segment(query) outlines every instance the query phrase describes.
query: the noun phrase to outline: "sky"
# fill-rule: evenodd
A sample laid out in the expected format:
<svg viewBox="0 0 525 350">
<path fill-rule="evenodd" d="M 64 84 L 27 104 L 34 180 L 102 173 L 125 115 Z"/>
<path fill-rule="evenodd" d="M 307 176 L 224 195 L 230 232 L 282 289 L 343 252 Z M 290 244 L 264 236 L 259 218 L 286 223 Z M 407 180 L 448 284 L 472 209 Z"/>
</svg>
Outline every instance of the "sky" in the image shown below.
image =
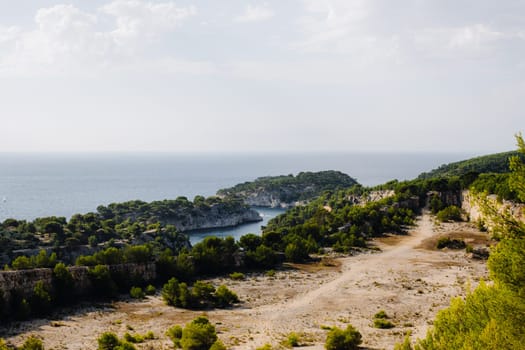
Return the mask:
<svg viewBox="0 0 525 350">
<path fill-rule="evenodd" d="M 489 153 L 515 149 L 514 135 L 525 130 L 525 0 L 277 0 L 273 1 L 155 0 L 0 0 L 0 152 L 389 152 L 460 152 Z"/>
</svg>

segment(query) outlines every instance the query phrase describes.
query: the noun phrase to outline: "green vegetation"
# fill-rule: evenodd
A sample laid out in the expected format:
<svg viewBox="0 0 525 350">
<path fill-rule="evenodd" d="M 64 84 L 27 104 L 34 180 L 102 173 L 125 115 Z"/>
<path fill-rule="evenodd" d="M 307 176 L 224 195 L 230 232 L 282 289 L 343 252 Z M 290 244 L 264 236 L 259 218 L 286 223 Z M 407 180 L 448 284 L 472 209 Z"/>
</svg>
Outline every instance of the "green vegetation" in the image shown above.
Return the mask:
<svg viewBox="0 0 525 350">
<path fill-rule="evenodd" d="M 171 333 L 174 339 L 174 346 L 182 348 L 184 350 L 197 350 L 224 349 L 224 345 L 218 339 L 215 328 L 206 317 L 201 316 L 188 323 L 179 333 L 179 328 L 177 328 L 176 332 Z"/>
<path fill-rule="evenodd" d="M 454 205 L 452 205 L 444 208 L 438 211 L 436 214 L 437 219 L 441 221 L 441 222 L 462 221 L 462 210 L 458 207 Z"/>
<path fill-rule="evenodd" d="M 384 319 L 380 318 L 376 318 L 375 320 L 374 318 L 374 323 L 373 323 L 375 328 L 383 329 L 387 329 L 394 328 L 395 326 L 391 321 Z"/>
<path fill-rule="evenodd" d="M 148 295 L 155 295 L 156 291 L 156 290 L 155 286 L 154 286 L 150 284 L 150 285 L 147 286 L 145 290 L 145 294 Z"/>
<path fill-rule="evenodd" d="M 416 213 L 419 209 L 419 199 L 408 193 L 402 194 L 360 206 L 354 204 L 355 196 L 363 195 L 363 189 L 358 186 L 347 190 L 334 192 L 327 192 L 307 205 L 290 209 L 285 213 L 271 220 L 263 231 L 262 244 L 277 251 L 284 251 L 287 261 L 299 262 L 306 260 L 311 253 L 316 253 L 320 247 L 330 247 L 339 252 L 347 252 L 355 247 L 365 247 L 367 238 L 374 237 L 386 232 L 397 233 L 403 233 L 408 226 L 412 225 Z"/>
<path fill-rule="evenodd" d="M 468 246 L 466 244 L 463 240 L 457 239 L 452 239 L 448 237 L 443 237 L 438 240 L 437 244 L 437 248 L 440 249 L 446 248 L 453 249 L 464 249 Z"/>
<path fill-rule="evenodd" d="M 285 345 L 289 347 L 299 347 L 300 345 L 300 337 L 297 333 L 293 332 L 289 334 L 288 334 L 287 338 L 285 342 Z"/>
<path fill-rule="evenodd" d="M 463 176 L 472 173 L 476 174 L 485 173 L 506 173 L 510 172 L 509 161 L 509 157 L 518 156 L 523 160 L 525 160 L 524 156 L 515 151 L 510 152 L 507 152 L 477 157 L 466 160 L 443 165 L 429 172 L 423 173 L 419 175 L 418 179 L 447 178 L 457 176 Z"/>
<path fill-rule="evenodd" d="M 145 298 L 145 294 L 141 287 L 132 287 L 130 291 L 130 296 L 135 299 L 143 299 Z"/>
<path fill-rule="evenodd" d="M 136 347 L 130 342 L 125 339 L 121 341 L 115 334 L 110 332 L 106 332 L 101 335 L 98 339 L 98 350 L 136 350 Z M 135 338 L 126 333 L 127 337 L 131 339 L 135 340 Z M 135 341 L 138 342 L 142 342 L 143 338 L 142 341 Z"/>
<path fill-rule="evenodd" d="M 374 324 L 373 324 L 375 328 L 384 329 L 389 329 L 395 327 L 395 326 L 392 322 L 388 320 L 390 318 L 389 317 L 384 310 L 381 310 L 375 314 L 374 317 Z"/>
<path fill-rule="evenodd" d="M 183 282 L 180 283 L 176 278 L 171 278 L 164 286 L 162 290 L 162 296 L 166 304 L 173 306 L 193 309 L 197 309 L 213 307 L 227 307 L 239 302 L 238 296 L 233 292 L 223 285 L 220 286 L 216 289 L 212 284 L 201 281 L 196 281 L 192 287 Z"/>
<path fill-rule="evenodd" d="M 501 240 L 490 254 L 488 265 L 491 279 L 495 282 L 491 285 L 481 282 L 478 287 L 468 293 L 465 299 L 461 298 L 454 298 L 449 307 L 439 312 L 435 319 L 433 328 L 429 331 L 425 339 L 419 340 L 415 348 L 420 350 L 463 349 L 522 349 L 525 336 L 525 275 L 522 268 L 525 261 L 525 225 L 515 220 L 509 215 L 499 213 L 487 203 L 483 209 L 486 214 L 491 216 L 501 234 Z M 525 167 L 521 158 L 514 156 L 511 160 L 511 173 L 508 178 L 510 187 L 522 201 L 525 197 L 525 189 L 523 183 L 525 176 Z M 517 138 L 520 153 L 525 156 L 525 145 L 520 134 Z"/>
<path fill-rule="evenodd" d="M 310 200 L 318 196 L 326 191 L 334 191 L 351 187 L 357 184 L 356 180 L 345 174 L 338 171 L 323 171 L 319 172 L 301 172 L 297 176 L 287 175 L 268 177 L 261 177 L 251 182 L 246 182 L 227 189 L 222 189 L 217 192 L 219 195 L 246 199 L 249 193 L 254 193 L 267 192 L 283 203 L 292 203 L 297 201 Z"/>
<path fill-rule="evenodd" d="M 229 275 L 230 279 L 235 280 L 243 280 L 245 279 L 245 275 L 243 273 L 239 272 L 234 272 Z"/>
<path fill-rule="evenodd" d="M 327 337 L 325 344 L 325 348 L 328 350 L 351 350 L 358 349 L 359 343 L 360 345 L 362 341 L 362 337 L 359 331 L 356 330 L 352 325 L 348 325 L 346 329 L 343 330 L 337 327 L 334 327 L 328 332 Z"/>
</svg>

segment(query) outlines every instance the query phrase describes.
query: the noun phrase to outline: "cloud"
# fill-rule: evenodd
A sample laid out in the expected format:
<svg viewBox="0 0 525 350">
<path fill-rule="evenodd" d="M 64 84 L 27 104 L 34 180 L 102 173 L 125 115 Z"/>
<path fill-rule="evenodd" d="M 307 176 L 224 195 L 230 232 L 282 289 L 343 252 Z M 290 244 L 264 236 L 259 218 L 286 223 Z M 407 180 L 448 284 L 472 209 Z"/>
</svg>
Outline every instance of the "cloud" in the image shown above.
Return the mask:
<svg viewBox="0 0 525 350">
<path fill-rule="evenodd" d="M 369 10 L 365 1 L 359 0 L 339 0 L 325 1 L 305 0 L 303 3 L 306 14 L 299 22 L 306 39 L 296 44 L 296 47 L 302 50 L 312 52 L 349 52 L 374 42 L 376 38 L 368 33 L 364 33 L 361 26 L 369 15 Z"/>
<path fill-rule="evenodd" d="M 240 22 L 258 22 L 267 20 L 274 17 L 274 12 L 269 8 L 267 4 L 262 5 L 264 6 L 254 6 L 248 5 L 245 9 L 244 13 L 239 16 L 235 18 L 235 21 Z"/>
<path fill-rule="evenodd" d="M 462 27 L 452 31 L 452 36 L 449 42 L 449 47 L 454 48 L 472 48 L 477 49 L 485 47 L 498 40 L 505 36 L 501 33 L 493 30 L 486 26 L 482 24 L 477 24 L 475 25 Z"/>
<path fill-rule="evenodd" d="M 141 64 L 141 60 L 145 59 L 148 46 L 152 40 L 174 31 L 188 18 L 196 14 L 195 7 L 177 7 L 174 2 L 153 3 L 135 0 L 115 0 L 92 12 L 86 12 L 72 5 L 61 4 L 38 10 L 34 16 L 34 28 L 0 27 L 0 73 L 9 74 L 54 74 L 68 72 L 83 73 L 119 66 L 124 63 L 129 65 L 133 62 Z"/>
<path fill-rule="evenodd" d="M 135 0 L 117 0 L 101 7 L 100 11 L 114 17 L 116 22 L 117 28 L 111 32 L 117 39 L 121 39 L 141 37 L 154 37 L 163 33 L 175 30 L 186 19 L 196 14 L 197 10 L 194 6 L 186 7 L 177 7 L 174 2 L 160 3 L 154 3 Z"/>
</svg>

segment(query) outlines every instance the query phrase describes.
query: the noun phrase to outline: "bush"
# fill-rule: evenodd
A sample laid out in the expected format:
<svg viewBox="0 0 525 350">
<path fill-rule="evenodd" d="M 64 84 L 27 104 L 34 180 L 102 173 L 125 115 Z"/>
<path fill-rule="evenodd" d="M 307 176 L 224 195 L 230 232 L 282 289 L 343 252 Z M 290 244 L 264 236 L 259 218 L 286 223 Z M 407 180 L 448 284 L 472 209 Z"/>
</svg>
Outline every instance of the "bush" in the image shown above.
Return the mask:
<svg viewBox="0 0 525 350">
<path fill-rule="evenodd" d="M 462 221 L 462 211 L 459 207 L 455 206 L 449 206 L 439 211 L 438 211 L 436 215 L 437 219 L 443 222 L 456 221 Z"/>
<path fill-rule="evenodd" d="M 31 308 L 34 314 L 41 316 L 47 314 L 51 309 L 52 304 L 52 300 L 50 294 L 44 285 L 43 281 L 38 281 L 35 286 L 33 290 L 33 294 L 30 299 Z"/>
<path fill-rule="evenodd" d="M 219 340 L 216 340 L 209 349 L 210 350 L 227 350 L 227 349 L 223 343 Z"/>
<path fill-rule="evenodd" d="M 173 342 L 175 347 L 180 347 L 180 341 L 182 337 L 182 334 L 183 330 L 181 326 L 177 325 L 170 327 L 166 332 L 166 334 Z"/>
<path fill-rule="evenodd" d="M 56 300 L 59 304 L 66 304 L 73 300 L 74 280 L 71 273 L 64 263 L 59 263 L 54 266 L 53 273 L 52 282 L 54 287 Z"/>
<path fill-rule="evenodd" d="M 410 350 L 414 349 L 412 348 L 409 335 L 406 335 L 403 342 L 395 344 L 394 349 L 395 350 Z"/>
<path fill-rule="evenodd" d="M 179 283 L 177 279 L 173 277 L 163 286 L 162 293 L 161 293 L 163 298 L 167 305 L 174 306 L 180 305 L 178 303 L 178 299 L 180 294 L 179 287 Z"/>
<path fill-rule="evenodd" d="M 120 343 L 116 348 L 115 346 L 114 350 L 136 350 L 136 347 L 132 344 L 128 342 L 120 342 Z"/>
<path fill-rule="evenodd" d="M 30 336 L 24 343 L 20 349 L 21 350 L 44 350 L 44 347 L 42 341 L 34 336 Z"/>
<path fill-rule="evenodd" d="M 289 334 L 286 341 L 286 344 L 291 347 L 298 347 L 300 338 L 298 334 L 294 332 L 293 332 Z"/>
<path fill-rule="evenodd" d="M 387 319 L 389 318 L 385 311 L 383 310 L 381 310 L 375 314 L 374 317 L 376 319 Z"/>
<path fill-rule="evenodd" d="M 348 325 L 345 331 L 337 327 L 332 328 L 328 333 L 325 345 L 326 350 L 351 350 L 358 349 L 358 345 L 362 343 L 362 335 L 352 325 Z"/>
<path fill-rule="evenodd" d="M 236 303 L 240 302 L 238 297 L 233 291 L 229 290 L 226 286 L 222 285 L 220 286 L 219 286 L 215 292 L 215 305 L 219 307 L 223 307 L 230 306 L 235 303 Z"/>
<path fill-rule="evenodd" d="M 130 296 L 135 299 L 143 299 L 145 298 L 145 294 L 141 287 L 132 287 L 130 291 Z"/>
<path fill-rule="evenodd" d="M 143 343 L 144 341 L 144 337 L 139 334 L 134 335 L 130 335 L 132 334 L 126 332 L 124 335 L 124 340 L 130 343 Z"/>
<path fill-rule="evenodd" d="M 256 350 L 272 350 L 272 345 L 267 343 L 267 344 L 264 345 L 260 347 L 256 348 Z"/>
<path fill-rule="evenodd" d="M 235 280 L 244 280 L 245 277 L 243 273 L 239 272 L 234 272 L 229 275 L 230 279 Z"/>
<path fill-rule="evenodd" d="M 155 295 L 156 291 L 156 288 L 152 285 L 151 284 L 147 286 L 145 290 L 145 294 L 148 295 Z"/>
<path fill-rule="evenodd" d="M 209 321 L 206 317 L 200 316 L 195 319 L 191 322 L 186 325 L 182 332 L 182 336 L 180 342 L 180 344 L 184 350 L 209 350 L 212 345 L 217 341 L 217 337 L 215 328 Z"/>
<path fill-rule="evenodd" d="M 374 326 L 375 328 L 384 329 L 389 329 L 395 327 L 395 325 L 390 321 L 386 319 L 381 318 L 377 318 L 375 319 L 374 320 Z"/>
<path fill-rule="evenodd" d="M 89 269 L 88 275 L 93 285 L 94 294 L 98 296 L 115 296 L 117 293 L 117 286 L 113 280 L 109 270 L 107 266 L 103 265 L 97 265 L 94 267 Z"/>
<path fill-rule="evenodd" d="M 120 342 L 118 338 L 114 333 L 110 332 L 104 332 L 98 339 L 98 350 L 114 350 L 116 347 L 120 345 Z"/>
<path fill-rule="evenodd" d="M 466 248 L 466 243 L 462 240 L 456 239 L 452 239 L 447 237 L 443 237 L 438 240 L 437 247 L 439 249 L 447 248 L 452 249 L 462 249 Z"/>
</svg>

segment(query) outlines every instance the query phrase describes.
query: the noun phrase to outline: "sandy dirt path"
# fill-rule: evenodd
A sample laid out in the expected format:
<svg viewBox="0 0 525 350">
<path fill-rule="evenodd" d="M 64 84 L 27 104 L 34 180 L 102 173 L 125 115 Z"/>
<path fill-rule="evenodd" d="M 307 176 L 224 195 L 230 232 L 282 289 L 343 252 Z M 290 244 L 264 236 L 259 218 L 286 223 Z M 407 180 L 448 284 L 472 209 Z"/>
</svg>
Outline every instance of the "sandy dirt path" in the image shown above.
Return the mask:
<svg viewBox="0 0 525 350">
<path fill-rule="evenodd" d="M 104 331 L 113 331 L 121 336 L 126 332 L 144 333 L 152 329 L 158 339 L 137 345 L 139 349 L 172 349 L 171 343 L 164 334 L 165 330 L 175 324 L 184 324 L 199 315 L 205 314 L 216 326 L 221 340 L 231 349 L 254 349 L 267 343 L 277 349 L 290 332 L 297 332 L 305 349 L 323 349 L 326 336 L 325 326 L 338 326 L 343 328 L 351 322 L 363 335 L 363 349 L 392 349 L 394 344 L 402 340 L 406 332 L 410 331 L 413 339 L 423 337 L 437 311 L 447 306 L 452 296 L 464 295 L 466 281 L 474 283 L 487 274 L 485 262 L 470 259 L 461 251 L 423 249 L 424 243 L 446 233 L 459 232 L 467 235 L 481 235 L 469 224 L 447 224 L 437 227 L 427 213 L 418 219 L 417 225 L 405 236 L 397 236 L 373 241 L 380 251 L 336 259 L 337 265 L 326 267 L 298 266 L 294 269 L 279 271 L 272 277 L 261 274 L 251 274 L 243 281 L 233 281 L 224 278 L 210 280 L 215 284 L 225 284 L 237 293 L 244 302 L 238 307 L 226 310 L 192 311 L 172 308 L 164 305 L 160 297 L 149 298 L 143 302 L 117 302 L 111 309 L 91 310 L 56 320 L 42 320 L 25 324 L 13 331 L 16 335 L 7 339 L 19 345 L 28 334 L 35 334 L 43 338 L 47 349 L 91 350 L 97 348 L 96 337 Z M 373 314 L 384 309 L 396 327 L 386 330 L 373 328 Z"/>
</svg>

